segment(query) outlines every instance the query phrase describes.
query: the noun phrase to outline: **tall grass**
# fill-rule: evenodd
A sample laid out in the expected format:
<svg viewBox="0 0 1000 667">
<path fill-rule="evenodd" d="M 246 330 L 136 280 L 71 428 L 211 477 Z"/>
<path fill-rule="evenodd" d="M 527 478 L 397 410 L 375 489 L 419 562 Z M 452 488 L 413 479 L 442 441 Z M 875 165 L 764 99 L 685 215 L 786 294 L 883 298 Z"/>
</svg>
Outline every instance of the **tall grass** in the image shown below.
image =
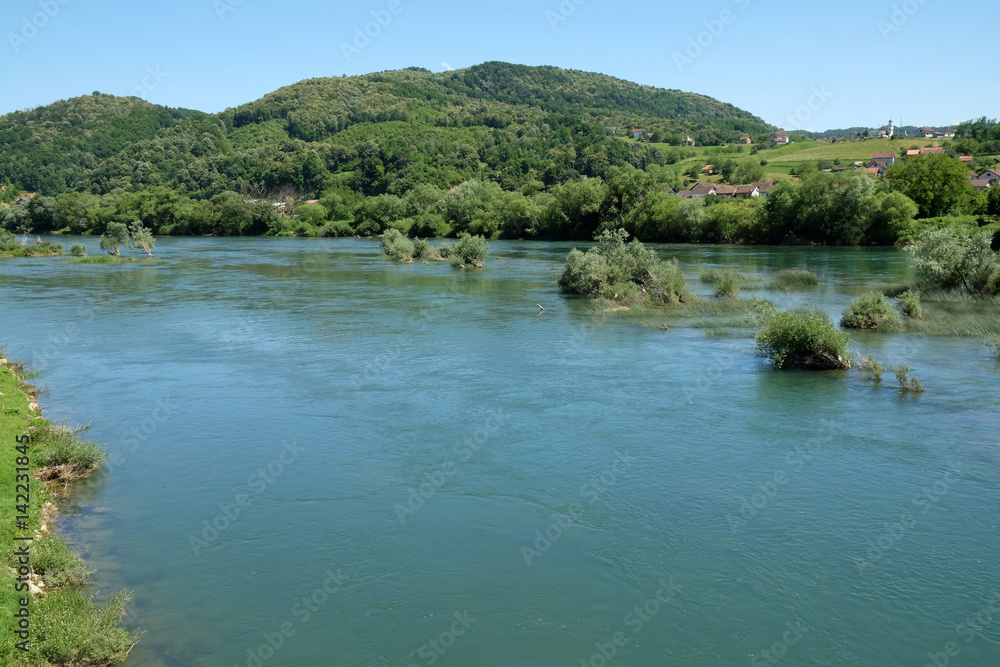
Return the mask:
<svg viewBox="0 0 1000 667">
<path fill-rule="evenodd" d="M 32 618 L 34 634 L 32 645 L 34 657 L 42 660 L 43 664 L 96 667 L 123 663 L 139 638 L 139 632 L 123 629 L 117 625 L 125 614 L 125 606 L 132 598 L 125 590 L 113 595 L 105 605 L 101 606 L 71 590 L 56 590 L 48 594 L 38 602 L 36 611 Z"/>
<path fill-rule="evenodd" d="M 82 558 L 71 552 L 65 543 L 56 536 L 49 534 L 34 540 L 31 546 L 31 563 L 34 572 L 43 576 L 46 585 L 50 588 L 61 588 L 67 586 L 78 586 L 87 582 L 90 572 L 86 567 Z"/>
<path fill-rule="evenodd" d="M 817 286 L 821 283 L 815 273 L 805 269 L 785 269 L 777 271 L 773 274 L 766 288 L 772 291 L 781 291 L 798 289 Z"/>
<path fill-rule="evenodd" d="M 701 281 L 715 286 L 714 296 L 717 298 L 726 298 L 733 299 L 738 298 L 741 287 L 748 282 L 748 279 L 735 270 L 726 268 L 728 269 L 710 269 L 701 273 Z"/>
<path fill-rule="evenodd" d="M 83 477 L 97 469 L 106 457 L 105 449 L 94 442 L 81 439 L 76 433 L 58 429 L 39 430 L 34 437 L 38 448 L 33 458 L 42 468 L 55 468 L 64 467 L 70 469 L 59 471 L 58 478 Z"/>
<path fill-rule="evenodd" d="M 923 319 L 924 312 L 920 302 L 920 291 L 907 290 L 906 292 L 899 294 L 897 298 L 901 303 L 903 314 L 908 317 L 918 319 Z"/>
</svg>

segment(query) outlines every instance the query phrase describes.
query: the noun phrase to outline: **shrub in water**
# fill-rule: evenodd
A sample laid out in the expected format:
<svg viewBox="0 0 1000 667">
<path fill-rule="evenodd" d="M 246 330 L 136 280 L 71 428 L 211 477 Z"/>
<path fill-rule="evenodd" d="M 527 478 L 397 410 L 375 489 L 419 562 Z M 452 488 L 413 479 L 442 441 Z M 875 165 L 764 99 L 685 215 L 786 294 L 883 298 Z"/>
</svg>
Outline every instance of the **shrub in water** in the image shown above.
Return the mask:
<svg viewBox="0 0 1000 667">
<path fill-rule="evenodd" d="M 624 243 L 629 233 L 621 229 L 603 232 L 596 238 L 601 244 L 583 253 L 574 249 L 568 256 L 559 284 L 564 291 L 589 296 L 602 296 L 620 301 L 648 300 L 661 303 L 678 304 L 688 297 L 688 289 L 683 274 L 675 260 L 667 261 L 661 260 L 655 253 L 636 240 L 629 244 Z"/>
<path fill-rule="evenodd" d="M 852 302 L 842 317 L 841 322 L 841 327 L 859 329 L 876 329 L 882 326 L 902 326 L 898 315 L 883 293 L 873 291 Z"/>
<path fill-rule="evenodd" d="M 768 319 L 756 337 L 757 347 L 760 353 L 770 358 L 775 368 L 780 369 L 795 367 L 819 370 L 845 369 L 851 366 L 844 358 L 850 340 L 846 333 L 837 329 L 825 313 L 814 311 L 787 311 L 777 313 Z"/>
<path fill-rule="evenodd" d="M 818 277 L 811 271 L 803 269 L 784 269 L 773 274 L 771 280 L 768 285 L 768 289 L 773 290 L 787 290 L 805 287 L 812 287 L 820 284 Z"/>
<path fill-rule="evenodd" d="M 72 243 L 70 250 L 70 254 L 75 257 L 87 257 L 86 247 L 83 243 Z"/>
<path fill-rule="evenodd" d="M 414 242 L 414 258 L 429 260 L 441 259 L 441 256 L 437 249 L 426 240 L 422 239 L 416 239 Z"/>
<path fill-rule="evenodd" d="M 715 291 L 714 296 L 717 298 L 738 298 L 741 282 L 738 275 L 721 277 L 715 285 Z"/>
<path fill-rule="evenodd" d="M 862 357 L 856 354 L 858 366 L 866 377 L 876 383 L 881 383 L 883 374 L 886 369 L 874 356 L 870 354 L 866 357 Z"/>
<path fill-rule="evenodd" d="M 701 273 L 701 281 L 715 286 L 715 292 L 714 294 L 716 298 L 738 298 L 740 287 L 744 284 L 745 280 L 738 272 L 732 269 L 709 269 Z"/>
<path fill-rule="evenodd" d="M 923 309 L 920 303 L 920 295 L 919 291 L 908 290 L 897 297 L 901 304 L 903 314 L 909 317 L 917 319 L 923 319 Z"/>
<path fill-rule="evenodd" d="M 414 243 L 404 236 L 403 233 L 393 228 L 389 228 L 386 232 L 381 242 L 381 245 L 384 253 L 394 260 L 403 263 L 412 263 L 415 250 Z"/>
<path fill-rule="evenodd" d="M 1000 360 L 1000 336 L 991 335 L 988 340 L 984 342 L 984 345 L 991 348 L 995 356 Z"/>
<path fill-rule="evenodd" d="M 914 377 L 910 377 L 910 366 L 901 364 L 892 367 L 902 391 L 906 392 L 923 393 L 924 389 L 920 382 Z"/>
<path fill-rule="evenodd" d="M 452 248 L 449 256 L 453 266 L 472 265 L 478 268 L 482 268 L 484 259 L 489 251 L 489 245 L 482 236 L 476 236 L 462 235 Z"/>
</svg>

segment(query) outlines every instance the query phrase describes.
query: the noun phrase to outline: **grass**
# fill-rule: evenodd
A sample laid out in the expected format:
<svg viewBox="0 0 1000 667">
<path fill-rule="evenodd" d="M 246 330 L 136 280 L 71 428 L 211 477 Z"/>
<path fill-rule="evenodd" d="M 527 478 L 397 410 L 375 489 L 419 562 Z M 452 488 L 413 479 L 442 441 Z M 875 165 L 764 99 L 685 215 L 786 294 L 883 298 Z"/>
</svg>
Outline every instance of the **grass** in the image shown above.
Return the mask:
<svg viewBox="0 0 1000 667">
<path fill-rule="evenodd" d="M 918 319 L 923 319 L 924 313 L 923 308 L 920 303 L 920 291 L 908 290 L 900 294 L 897 298 L 901 304 L 903 314 L 908 317 Z"/>
<path fill-rule="evenodd" d="M 820 284 L 818 277 L 811 271 L 804 269 L 785 269 L 777 271 L 773 274 L 766 288 L 772 291 L 784 291 L 816 286 Z"/>
<path fill-rule="evenodd" d="M 148 262 L 150 258 L 123 257 L 104 254 L 80 257 L 71 257 L 68 261 L 87 264 L 122 264 L 138 262 Z"/>
<path fill-rule="evenodd" d="M 870 162 L 873 153 L 893 151 L 898 157 L 901 150 L 931 146 L 940 146 L 941 141 L 911 138 L 902 140 L 877 139 L 860 142 L 839 142 L 834 144 L 825 142 L 803 142 L 760 153 L 760 157 L 768 159 L 769 167 L 773 165 L 791 165 L 809 161 L 827 160 L 832 161 L 839 159 L 842 164 L 851 164 L 856 161 Z"/>
<path fill-rule="evenodd" d="M 62 588 L 68 586 L 78 586 L 87 582 L 90 572 L 86 569 L 83 559 L 70 551 L 66 544 L 56 536 L 48 534 L 33 542 L 31 546 L 31 564 L 35 573 L 42 575 L 46 584 L 50 588 Z"/>
<path fill-rule="evenodd" d="M 30 543 L 32 566 L 40 574 L 48 593 L 43 596 L 16 591 L 17 580 L 7 567 L 0 568 L 0 664 L 21 667 L 44 667 L 55 664 L 74 667 L 111 665 L 122 661 L 137 639 L 136 633 L 118 627 L 129 595 L 122 591 L 101 607 L 83 596 L 75 586 L 85 581 L 87 573 L 82 561 L 71 552 L 57 535 L 47 534 Z M 39 417 L 30 407 L 33 398 L 18 371 L 20 366 L 7 362 L 0 366 L 0 487 L 6 495 L 0 505 L 0 546 L 7 559 L 21 543 L 13 537 L 36 534 L 40 530 L 42 505 L 51 497 L 48 485 L 36 477 L 43 462 L 63 462 L 75 469 L 91 469 L 103 454 L 93 443 L 80 443 L 74 434 Z M 26 483 L 17 477 L 18 458 L 24 455 L 15 449 L 15 439 L 26 434 L 33 435 L 28 451 L 32 475 L 27 480 L 30 499 L 26 529 L 18 527 L 14 493 L 17 483 Z M 30 598 L 32 632 L 30 653 L 25 653 L 14 646 L 19 639 L 13 634 L 14 614 L 22 597 Z"/>
<path fill-rule="evenodd" d="M 622 309 L 619 301 L 601 298 L 595 299 L 589 309 L 592 318 L 613 317 L 650 329 L 663 331 L 676 326 L 685 326 L 705 330 L 714 337 L 732 338 L 736 337 L 747 338 L 752 337 L 754 329 L 757 325 L 756 319 L 762 313 L 773 313 L 777 309 L 772 302 L 760 298 L 746 299 L 741 298 L 704 300 L 690 295 L 684 302 L 666 307 L 644 303 L 632 304 L 626 309 Z"/>
<path fill-rule="evenodd" d="M 714 297 L 718 298 L 726 298 L 733 299 L 738 298 L 741 287 L 757 283 L 757 281 L 741 274 L 733 269 L 726 268 L 722 269 L 709 269 L 701 273 L 701 282 L 713 285 L 715 289 Z"/>
<path fill-rule="evenodd" d="M 913 318 L 906 319 L 906 328 L 909 333 L 942 336 L 982 337 L 1000 336 L 1000 297 L 978 297 L 956 292 L 923 292 L 921 296 L 923 319 Z"/>
<path fill-rule="evenodd" d="M 29 244 L 22 247 L 19 242 L 11 241 L 0 242 L 0 258 L 4 258 L 19 257 L 24 258 L 54 256 L 62 255 L 62 246 L 46 241 L 41 244 Z"/>
<path fill-rule="evenodd" d="M 112 596 L 105 605 L 99 605 L 75 592 L 68 590 L 59 590 L 48 594 L 39 604 L 34 623 L 35 641 L 32 652 L 37 665 L 63 665 L 84 667 L 112 665 L 123 663 L 139 637 L 133 632 L 117 626 L 125 611 L 125 605 L 132 599 L 129 593 L 122 591 Z"/>
</svg>

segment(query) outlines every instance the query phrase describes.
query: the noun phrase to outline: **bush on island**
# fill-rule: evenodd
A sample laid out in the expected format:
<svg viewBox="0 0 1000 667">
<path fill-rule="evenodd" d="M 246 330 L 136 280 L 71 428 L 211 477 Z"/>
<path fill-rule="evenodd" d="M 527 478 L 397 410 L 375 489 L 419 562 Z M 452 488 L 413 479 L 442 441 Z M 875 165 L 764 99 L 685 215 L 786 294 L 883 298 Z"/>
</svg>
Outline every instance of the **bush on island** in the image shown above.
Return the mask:
<svg viewBox="0 0 1000 667">
<path fill-rule="evenodd" d="M 843 315 L 841 321 L 841 326 L 845 328 L 864 329 L 875 329 L 886 326 L 900 328 L 902 324 L 897 313 L 883 293 L 872 291 L 853 301 Z"/>
<path fill-rule="evenodd" d="M 757 348 L 760 353 L 769 358 L 776 369 L 801 368 L 812 370 L 835 370 L 850 368 L 850 363 L 845 357 L 849 343 L 848 335 L 835 327 L 831 319 L 824 313 L 816 311 L 786 311 L 777 313 L 767 319 L 756 337 Z"/>
<path fill-rule="evenodd" d="M 689 297 L 689 291 L 682 272 L 675 260 L 664 261 L 657 254 L 637 240 L 626 245 L 628 234 L 623 228 L 615 231 L 607 230 L 597 236 L 598 245 L 584 253 L 576 249 L 572 250 L 567 257 L 565 268 L 558 282 L 563 291 L 593 297 L 600 297 L 622 302 L 648 301 L 656 303 L 677 305 Z"/>
</svg>

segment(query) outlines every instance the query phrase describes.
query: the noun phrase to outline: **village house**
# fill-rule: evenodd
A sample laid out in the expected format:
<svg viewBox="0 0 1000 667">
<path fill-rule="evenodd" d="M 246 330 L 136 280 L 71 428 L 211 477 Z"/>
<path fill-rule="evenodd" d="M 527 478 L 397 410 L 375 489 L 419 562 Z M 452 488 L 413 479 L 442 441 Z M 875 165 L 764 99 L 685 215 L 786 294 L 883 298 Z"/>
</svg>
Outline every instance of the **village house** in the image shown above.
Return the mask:
<svg viewBox="0 0 1000 667">
<path fill-rule="evenodd" d="M 1000 170 L 993 169 L 995 170 L 989 170 L 980 175 L 979 174 L 979 179 L 988 180 L 986 181 L 995 182 L 1000 181 Z"/>
<path fill-rule="evenodd" d="M 710 195 L 715 194 L 717 190 L 717 186 L 711 183 L 702 182 L 697 184 L 691 188 L 691 198 L 701 198 Z"/>
<path fill-rule="evenodd" d="M 695 140 L 691 137 L 690 136 L 686 136 L 684 143 L 687 146 L 694 147 L 696 144 Z"/>
<path fill-rule="evenodd" d="M 772 133 L 771 138 L 772 142 L 779 145 L 786 145 L 790 143 L 790 138 L 787 132 L 777 132 L 773 134 Z"/>
<path fill-rule="evenodd" d="M 702 174 L 710 175 L 714 173 L 715 169 L 714 165 L 708 164 L 710 165 L 707 165 L 701 170 Z"/>
<path fill-rule="evenodd" d="M 633 138 L 635 139 L 639 139 L 643 137 L 646 133 L 646 129 L 641 128 L 639 129 L 633 129 Z"/>
<path fill-rule="evenodd" d="M 871 160 L 866 166 L 865 171 L 867 173 L 879 176 L 884 176 L 888 170 L 888 166 L 884 160 Z"/>
<path fill-rule="evenodd" d="M 605 127 L 606 130 L 611 132 L 612 134 L 616 134 L 618 128 L 616 127 Z"/>
<path fill-rule="evenodd" d="M 895 159 L 895 153 L 891 151 L 887 152 L 877 152 L 873 153 L 872 158 L 873 160 L 886 163 L 886 166 L 890 166 L 894 163 Z"/>
<path fill-rule="evenodd" d="M 750 185 L 716 185 L 709 183 L 698 183 L 690 190 L 681 191 L 674 193 L 687 199 L 696 199 L 711 196 L 746 199 L 757 197 L 763 197 L 767 199 L 774 182 L 758 182 Z"/>
<path fill-rule="evenodd" d="M 744 135 L 739 138 L 738 143 L 746 145 L 751 145 L 752 141 L 751 137 Z"/>
<path fill-rule="evenodd" d="M 971 163 L 975 160 L 973 156 L 960 156 L 959 160 L 964 163 Z"/>
<path fill-rule="evenodd" d="M 973 179 L 971 183 L 973 187 L 976 191 L 983 191 L 989 189 L 992 185 L 992 181 L 985 179 Z"/>
<path fill-rule="evenodd" d="M 921 129 L 924 134 L 924 138 L 930 139 L 943 138 L 954 138 L 956 135 L 956 129 L 951 128 L 940 130 L 934 128 L 926 127 Z"/>
</svg>

